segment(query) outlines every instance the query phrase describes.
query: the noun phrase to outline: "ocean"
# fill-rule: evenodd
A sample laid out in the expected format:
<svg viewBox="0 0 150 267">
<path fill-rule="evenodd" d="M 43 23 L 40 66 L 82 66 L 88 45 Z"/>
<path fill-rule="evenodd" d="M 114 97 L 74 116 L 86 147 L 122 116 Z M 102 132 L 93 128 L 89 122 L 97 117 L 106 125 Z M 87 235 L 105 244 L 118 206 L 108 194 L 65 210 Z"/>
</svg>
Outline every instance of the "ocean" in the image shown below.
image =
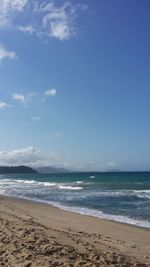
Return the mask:
<svg viewBox="0 0 150 267">
<path fill-rule="evenodd" d="M 18 197 L 32 200 L 47 203 L 62 209 L 96 217 L 130 224 L 150 228 L 150 172 L 121 172 L 111 173 L 105 172 L 103 173 L 74 173 L 52 174 L 16 174 L 0 175 L 0 194 L 3 195 Z"/>
</svg>

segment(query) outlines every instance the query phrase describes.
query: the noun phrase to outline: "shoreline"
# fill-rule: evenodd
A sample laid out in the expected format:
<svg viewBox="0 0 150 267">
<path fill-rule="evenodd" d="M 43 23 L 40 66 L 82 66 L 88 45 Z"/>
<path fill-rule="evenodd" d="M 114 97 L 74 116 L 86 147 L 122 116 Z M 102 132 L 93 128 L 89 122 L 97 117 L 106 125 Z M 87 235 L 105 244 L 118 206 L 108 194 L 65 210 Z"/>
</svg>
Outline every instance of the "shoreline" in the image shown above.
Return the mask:
<svg viewBox="0 0 150 267">
<path fill-rule="evenodd" d="M 63 210 L 46 203 L 41 203 L 24 199 L 0 195 L 0 215 L 1 225 L 0 248 L 3 252 L 0 257 L 0 262 L 4 262 L 4 266 L 31 266 L 35 267 L 40 266 L 97 266 L 150 266 L 150 231 L 149 229 L 123 223 L 111 221 L 77 213 Z M 60 255 L 60 250 L 62 255 Z"/>
<path fill-rule="evenodd" d="M 6 197 L 14 199 L 18 199 L 27 201 L 31 202 L 35 202 L 35 203 L 52 207 L 58 209 L 68 212 L 75 213 L 80 215 L 87 216 L 92 218 L 96 218 L 100 220 L 108 221 L 117 223 L 131 226 L 150 230 L 150 222 L 146 221 L 138 220 L 129 218 L 129 217 L 121 215 L 117 215 L 105 214 L 103 212 L 101 216 L 95 215 L 91 212 L 91 215 L 89 211 L 96 211 L 97 213 L 97 210 L 92 210 L 87 208 L 83 208 L 84 211 L 80 211 L 82 210 L 82 207 L 76 207 L 70 206 L 70 209 L 69 206 L 57 205 L 52 204 L 52 203 L 41 200 L 35 199 L 31 199 L 29 198 L 12 196 L 0 194 L 0 197 Z M 117 220 L 119 219 L 114 219 L 112 217 L 117 218 L 115 217 L 124 218 L 128 220 L 129 221 Z M 87 213 L 83 212 L 86 210 L 88 210 L 89 212 Z M 98 211 L 99 212 L 101 213 L 102 212 Z M 132 222 L 134 221 L 135 223 Z"/>
<path fill-rule="evenodd" d="M 145 230 L 148 230 L 150 233 L 150 228 L 137 225 L 127 223 L 104 218 L 101 218 L 96 216 L 85 214 L 80 213 L 75 211 L 64 209 L 58 206 L 53 205 L 50 203 L 38 200 L 29 199 L 27 198 L 17 197 L 2 195 L 0 193 L 0 201 L 4 196 L 4 198 L 16 201 L 23 201 L 28 202 L 29 206 L 31 204 L 36 204 L 40 207 L 42 208 L 42 206 L 44 207 L 48 207 L 55 210 L 61 211 L 67 214 L 75 214 L 80 216 L 87 217 L 92 220 L 93 219 L 99 220 L 101 222 L 106 223 L 106 224 L 110 222 L 110 224 L 116 224 L 129 227 L 134 228 Z"/>
</svg>

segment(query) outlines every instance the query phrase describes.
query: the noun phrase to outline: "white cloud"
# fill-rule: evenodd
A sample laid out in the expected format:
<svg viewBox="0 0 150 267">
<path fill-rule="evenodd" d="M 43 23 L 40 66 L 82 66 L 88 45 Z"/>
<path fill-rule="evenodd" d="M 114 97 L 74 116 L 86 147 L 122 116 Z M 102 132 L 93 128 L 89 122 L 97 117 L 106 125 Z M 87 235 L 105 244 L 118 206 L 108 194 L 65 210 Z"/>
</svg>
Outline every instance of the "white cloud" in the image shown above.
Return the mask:
<svg viewBox="0 0 150 267">
<path fill-rule="evenodd" d="M 76 36 L 78 34 L 78 30 L 76 26 L 76 21 L 80 11 L 85 12 L 87 9 L 87 5 L 83 4 L 72 3 L 72 1 L 63 1 L 59 4 L 54 0 L 37 1 L 33 0 L 0 0 L 0 27 L 3 28 L 7 26 L 11 27 L 15 27 L 16 29 L 25 33 L 31 34 L 35 33 L 38 36 L 48 36 L 62 41 L 64 40 L 68 40 L 72 37 Z M 26 24 L 24 22 L 28 20 L 28 24 L 24 25 L 18 24 L 18 18 L 22 11 L 24 14 L 22 21 L 22 24 Z"/>
<path fill-rule="evenodd" d="M 13 99 L 21 101 L 23 103 L 25 103 L 26 99 L 24 95 L 16 93 L 13 95 Z"/>
<path fill-rule="evenodd" d="M 76 35 L 75 22 L 75 21 L 77 14 L 77 6 L 72 4 L 71 2 L 67 2 L 60 6 L 59 7 L 55 5 L 53 1 L 52 0 L 51 5 L 48 4 L 43 7 L 42 10 L 46 11 L 46 13 L 43 17 L 43 27 L 46 31 L 49 36 L 56 38 L 62 41 L 63 40 L 68 40 L 72 37 Z"/>
<path fill-rule="evenodd" d="M 32 34 L 36 31 L 32 25 L 28 25 L 26 26 L 19 26 L 18 29 L 19 30 L 25 33 L 27 33 Z"/>
<path fill-rule="evenodd" d="M 22 148 L 15 150 L 8 151 L 4 150 L 5 151 L 0 151 L 0 159 L 1 165 L 26 165 L 35 167 L 42 166 L 47 166 L 54 165 L 59 161 L 59 157 L 57 154 L 53 153 L 49 153 L 48 155 L 44 156 L 42 155 L 40 150 L 31 146 L 23 148 Z"/>
<path fill-rule="evenodd" d="M 73 159 L 73 162 L 70 157 L 69 162 L 65 160 L 64 160 L 62 156 L 52 152 L 44 155 L 42 153 L 38 148 L 34 148 L 33 146 L 30 146 L 26 147 L 9 151 L 4 150 L 0 151 L 0 159 L 1 165 L 13 165 L 11 166 L 20 165 L 25 165 L 33 167 L 46 166 L 54 166 L 69 167 L 69 169 L 83 171 L 106 171 L 110 169 L 107 167 L 113 167 L 120 166 L 114 162 L 116 161 L 109 161 L 111 162 L 101 164 L 97 162 L 93 161 L 87 162 L 83 162 L 76 160 Z"/>
<path fill-rule="evenodd" d="M 1 61 L 6 58 L 15 59 L 17 58 L 17 56 L 15 52 L 6 50 L 5 47 L 0 44 L 0 61 Z"/>
<path fill-rule="evenodd" d="M 31 146 L 29 147 L 28 147 L 16 150 L 8 151 L 0 151 L 0 157 L 1 165 L 3 164 L 7 165 L 8 164 L 16 165 L 21 164 L 33 163 L 34 162 L 38 159 L 39 159 L 39 150 Z"/>
<path fill-rule="evenodd" d="M 57 38 L 61 40 L 70 39 L 71 34 L 71 30 L 68 26 L 67 23 L 61 22 L 57 23 L 59 22 L 51 22 L 51 29 L 50 36 Z"/>
<path fill-rule="evenodd" d="M 57 94 L 57 90 L 54 88 L 50 89 L 48 89 L 47 92 L 46 90 L 44 94 L 46 95 L 44 96 L 55 96 Z"/>
<path fill-rule="evenodd" d="M 23 9 L 26 5 L 28 1 L 29 0 L 1 0 L 0 4 L 1 10 L 1 11 L 6 12 L 11 9 L 13 10 L 17 10 L 19 11 L 23 10 Z"/>
<path fill-rule="evenodd" d="M 9 105 L 4 102 L 1 102 L 0 100 L 0 109 L 3 109 L 9 107 L 11 106 Z"/>
<path fill-rule="evenodd" d="M 23 104 L 24 104 L 25 107 L 27 107 L 29 102 L 30 102 L 32 98 L 34 95 L 34 93 L 31 93 L 27 95 L 26 96 L 22 94 L 14 93 L 12 97 L 13 100 L 19 101 Z"/>
<path fill-rule="evenodd" d="M 14 13 L 15 12 L 19 12 L 23 11 L 26 6 L 28 2 L 28 0 L 0 0 L 0 27 L 11 26 L 12 17 Z"/>
</svg>

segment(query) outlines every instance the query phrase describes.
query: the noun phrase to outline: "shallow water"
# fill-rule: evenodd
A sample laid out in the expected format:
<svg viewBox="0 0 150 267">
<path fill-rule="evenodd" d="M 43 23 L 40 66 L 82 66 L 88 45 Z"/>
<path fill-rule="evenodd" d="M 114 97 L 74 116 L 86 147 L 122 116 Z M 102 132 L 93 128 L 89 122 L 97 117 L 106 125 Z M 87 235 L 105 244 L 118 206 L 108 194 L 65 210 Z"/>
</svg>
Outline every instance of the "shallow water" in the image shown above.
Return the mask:
<svg viewBox="0 0 150 267">
<path fill-rule="evenodd" d="M 116 173 L 77 173 L 55 174 L 32 174 L 0 175 L 0 194 L 25 198 L 39 201 L 49 203 L 60 208 L 98 217 L 113 220 L 150 228 L 150 172 L 142 172 L 138 173 L 134 172 L 118 172 Z"/>
</svg>

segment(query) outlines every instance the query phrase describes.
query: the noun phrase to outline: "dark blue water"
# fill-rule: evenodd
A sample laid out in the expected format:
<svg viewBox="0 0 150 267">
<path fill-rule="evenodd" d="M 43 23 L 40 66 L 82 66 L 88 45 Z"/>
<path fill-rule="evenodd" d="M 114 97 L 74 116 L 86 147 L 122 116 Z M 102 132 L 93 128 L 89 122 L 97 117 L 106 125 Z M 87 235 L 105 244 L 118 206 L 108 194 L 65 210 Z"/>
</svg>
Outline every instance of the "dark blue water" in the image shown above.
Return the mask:
<svg viewBox="0 0 150 267">
<path fill-rule="evenodd" d="M 64 209 L 73 211 L 102 218 L 114 220 L 146 227 L 150 227 L 150 172 L 118 172 L 116 173 L 77 173 L 55 174 L 32 174 L 0 175 L 0 194 L 20 197 L 45 202 Z"/>
</svg>

